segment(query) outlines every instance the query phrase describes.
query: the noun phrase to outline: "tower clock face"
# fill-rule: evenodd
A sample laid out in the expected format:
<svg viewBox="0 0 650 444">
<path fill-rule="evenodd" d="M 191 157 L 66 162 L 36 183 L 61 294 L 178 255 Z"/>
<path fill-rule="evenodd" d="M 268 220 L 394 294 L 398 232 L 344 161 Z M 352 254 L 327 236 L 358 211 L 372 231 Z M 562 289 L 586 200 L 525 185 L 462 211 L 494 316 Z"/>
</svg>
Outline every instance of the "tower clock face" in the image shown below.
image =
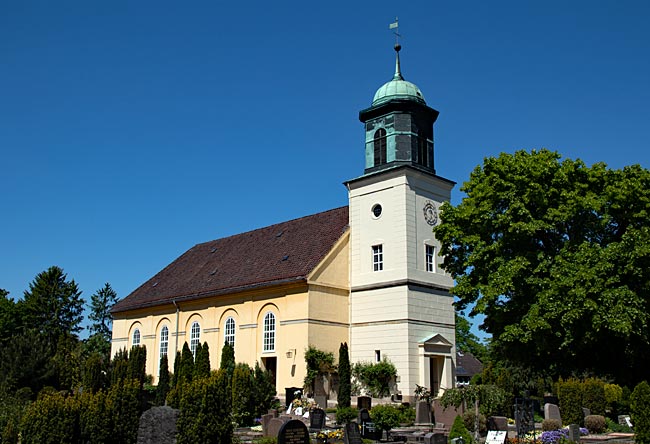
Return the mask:
<svg viewBox="0 0 650 444">
<path fill-rule="evenodd" d="M 437 210 L 435 206 L 432 201 L 427 201 L 423 208 L 424 217 L 426 221 L 429 225 L 433 226 L 437 223 L 438 219 L 438 214 Z"/>
</svg>

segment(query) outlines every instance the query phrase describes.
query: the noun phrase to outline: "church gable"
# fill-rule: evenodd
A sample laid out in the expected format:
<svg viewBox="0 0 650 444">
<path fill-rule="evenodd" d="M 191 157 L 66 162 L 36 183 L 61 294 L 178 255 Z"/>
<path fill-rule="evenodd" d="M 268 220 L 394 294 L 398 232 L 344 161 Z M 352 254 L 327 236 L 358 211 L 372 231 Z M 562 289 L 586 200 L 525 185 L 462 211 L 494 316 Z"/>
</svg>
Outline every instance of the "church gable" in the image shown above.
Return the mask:
<svg viewBox="0 0 650 444">
<path fill-rule="evenodd" d="M 140 308 L 196 299 L 296 281 L 303 281 L 326 256 L 347 230 L 348 222 L 348 206 L 335 209 L 236 235 L 196 245 L 189 250 L 114 306 L 112 312 L 117 313 Z"/>
</svg>

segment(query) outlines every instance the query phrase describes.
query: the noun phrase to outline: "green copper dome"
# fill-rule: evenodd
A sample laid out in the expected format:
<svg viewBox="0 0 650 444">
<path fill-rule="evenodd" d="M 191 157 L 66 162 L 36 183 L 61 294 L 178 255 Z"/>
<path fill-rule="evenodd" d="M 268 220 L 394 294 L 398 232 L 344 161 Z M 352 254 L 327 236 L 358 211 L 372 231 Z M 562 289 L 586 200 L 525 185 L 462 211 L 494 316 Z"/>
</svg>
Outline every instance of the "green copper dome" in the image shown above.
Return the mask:
<svg viewBox="0 0 650 444">
<path fill-rule="evenodd" d="M 374 96 L 372 104 L 374 106 L 395 99 L 403 99 L 412 100 L 424 104 L 426 104 L 424 97 L 420 89 L 414 84 L 404 80 L 401 74 L 400 65 L 399 52 L 402 47 L 398 44 L 395 45 L 396 55 L 396 63 L 395 74 L 392 80 L 381 86 L 377 91 Z"/>
</svg>

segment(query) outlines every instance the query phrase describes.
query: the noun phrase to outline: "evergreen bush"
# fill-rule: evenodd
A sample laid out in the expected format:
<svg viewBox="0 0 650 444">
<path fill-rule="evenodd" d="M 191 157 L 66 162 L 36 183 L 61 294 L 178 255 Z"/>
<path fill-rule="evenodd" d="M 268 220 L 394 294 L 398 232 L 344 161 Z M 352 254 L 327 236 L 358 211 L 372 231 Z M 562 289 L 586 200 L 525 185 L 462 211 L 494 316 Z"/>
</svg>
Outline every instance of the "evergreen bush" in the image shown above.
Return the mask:
<svg viewBox="0 0 650 444">
<path fill-rule="evenodd" d="M 377 427 L 388 432 L 393 428 L 397 427 L 400 423 L 401 413 L 397 406 L 389 404 L 380 404 L 373 407 L 370 411 L 370 416 L 376 427 Z"/>
<path fill-rule="evenodd" d="M 605 413 L 606 400 L 605 395 L 605 382 L 596 378 L 586 378 L 582 384 L 582 407 L 587 407 L 592 415 L 599 415 L 603 416 Z"/>
<path fill-rule="evenodd" d="M 249 366 L 244 363 L 237 363 L 234 370 L 232 380 L 232 415 L 235 422 L 239 427 L 252 425 L 255 418 L 255 410 L 253 392 L 254 394 L 254 379 L 253 374 Z"/>
<path fill-rule="evenodd" d="M 81 442 L 85 443 L 102 444 L 108 444 L 114 442 L 111 421 L 111 412 L 108 411 L 106 391 L 101 390 L 95 393 L 85 392 L 80 395 L 80 418 L 79 416 L 80 428 Z"/>
<path fill-rule="evenodd" d="M 351 370 L 348 347 L 347 343 L 341 343 L 339 350 L 339 358 L 338 373 L 339 381 L 337 401 L 339 407 L 343 408 L 350 407 L 351 403 Z"/>
<path fill-rule="evenodd" d="M 159 377 L 158 384 L 156 388 L 155 401 L 156 405 L 161 406 L 165 404 L 166 398 L 168 393 L 170 389 L 170 377 L 168 361 L 167 354 L 163 354 L 160 359 L 159 368 Z"/>
<path fill-rule="evenodd" d="M 356 408 L 348 406 L 349 407 L 343 407 L 339 406 L 336 410 L 336 420 L 337 424 L 347 424 L 355 420 L 358 416 L 358 411 Z"/>
<path fill-rule="evenodd" d="M 184 382 L 188 383 L 192 381 L 194 374 L 194 356 L 191 351 L 187 342 L 185 342 L 182 349 L 180 363 L 178 371 L 178 377 L 177 379 L 178 383 Z"/>
<path fill-rule="evenodd" d="M 577 424 L 581 426 L 584 424 L 582 405 L 582 385 L 578 379 L 569 379 L 567 381 L 558 381 L 558 390 L 559 406 L 562 418 L 563 424 Z"/>
<path fill-rule="evenodd" d="M 460 415 L 456 416 L 456 417 L 450 430 L 448 438 L 450 443 L 453 441 L 451 440 L 459 437 L 463 439 L 465 444 L 472 444 L 472 437 L 465 425 L 462 417 Z"/>
<path fill-rule="evenodd" d="M 476 416 L 474 410 L 468 410 L 462 415 L 464 423 L 469 432 L 475 432 L 475 422 Z M 487 430 L 487 420 L 484 414 L 479 413 L 479 433 L 482 435 L 486 434 Z"/>
<path fill-rule="evenodd" d="M 551 431 L 558 430 L 562 428 L 562 424 L 560 420 L 556 419 L 544 419 L 542 422 L 542 431 Z"/>
<path fill-rule="evenodd" d="M 75 443 L 79 441 L 79 403 L 74 397 L 67 398 L 58 392 L 45 392 L 33 403 L 26 410 L 21 423 L 22 444 L 42 444 Z"/>
<path fill-rule="evenodd" d="M 260 418 L 273 407 L 276 391 L 273 375 L 268 371 L 262 369 L 257 361 L 256 362 L 253 374 L 254 381 L 253 398 L 253 404 L 255 408 L 255 418 Z"/>
<path fill-rule="evenodd" d="M 194 377 L 209 377 L 211 369 L 210 366 L 210 360 L 209 347 L 206 341 L 201 347 L 201 345 L 197 346 L 197 351 L 195 363 L 194 368 Z"/>
<path fill-rule="evenodd" d="M 607 426 L 606 421 L 604 416 L 600 415 L 587 415 L 584 419 L 585 426 L 591 434 L 595 434 L 602 433 L 606 430 Z"/>
<path fill-rule="evenodd" d="M 650 386 L 645 380 L 635 387 L 630 397 L 630 414 L 635 434 L 635 444 L 650 444 Z"/>
</svg>

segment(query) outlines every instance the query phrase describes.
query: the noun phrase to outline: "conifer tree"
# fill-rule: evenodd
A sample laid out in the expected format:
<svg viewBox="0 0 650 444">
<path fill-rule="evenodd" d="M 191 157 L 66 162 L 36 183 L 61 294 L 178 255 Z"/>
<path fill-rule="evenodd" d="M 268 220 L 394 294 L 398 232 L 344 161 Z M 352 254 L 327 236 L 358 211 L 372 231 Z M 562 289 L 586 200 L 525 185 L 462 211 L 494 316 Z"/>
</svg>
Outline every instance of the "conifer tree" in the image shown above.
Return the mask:
<svg viewBox="0 0 650 444">
<path fill-rule="evenodd" d="M 255 417 L 260 417 L 268 412 L 272 405 L 276 393 L 276 389 L 270 372 L 262 369 L 256 360 L 254 371 L 253 405 L 255 406 Z"/>
<path fill-rule="evenodd" d="M 89 320 L 92 322 L 88 328 L 90 332 L 90 337 L 87 343 L 91 350 L 107 355 L 110 354 L 112 317 L 110 310 L 117 301 L 118 297 L 116 292 L 112 288 L 108 282 L 102 288 L 96 291 L 91 297 Z"/>
<path fill-rule="evenodd" d="M 137 380 L 141 388 L 143 387 L 146 377 L 146 346 L 133 346 L 129 357 L 127 371 L 127 378 Z"/>
<path fill-rule="evenodd" d="M 182 350 L 179 369 L 178 371 L 179 375 L 177 380 L 179 385 L 185 382 L 191 382 L 193 378 L 194 374 L 194 358 L 192 353 L 189 347 L 187 342 L 185 342 Z"/>
<path fill-rule="evenodd" d="M 338 402 L 338 407 L 343 408 L 351 407 L 351 368 L 349 358 L 348 346 L 347 343 L 341 343 L 339 350 L 339 360 L 338 373 L 339 377 Z"/>
<path fill-rule="evenodd" d="M 172 387 L 176 387 L 178 383 L 178 377 L 180 372 L 181 356 L 181 352 L 177 351 L 175 356 L 174 365 L 174 370 L 172 376 L 171 385 Z"/>
<path fill-rule="evenodd" d="M 235 421 L 239 426 L 247 426 L 252 425 L 254 417 L 255 399 L 253 395 L 254 391 L 254 381 L 253 374 L 249 366 L 244 363 L 238 363 L 235 367 L 232 379 L 232 414 Z"/>
<path fill-rule="evenodd" d="M 160 363 L 159 368 L 160 368 L 158 384 L 156 388 L 156 405 L 164 405 L 168 393 L 170 388 L 170 378 L 168 361 L 167 354 L 163 354 L 160 359 Z"/>
<path fill-rule="evenodd" d="M 223 347 L 221 356 L 220 369 L 224 369 L 228 376 L 230 380 L 234 371 L 235 365 L 235 360 L 234 349 L 230 343 L 225 342 Z"/>
<path fill-rule="evenodd" d="M 194 369 L 194 373 L 195 377 L 206 377 L 210 375 L 210 362 L 209 347 L 206 341 L 203 346 L 199 345 L 197 348 L 197 352 L 195 364 Z"/>
</svg>

